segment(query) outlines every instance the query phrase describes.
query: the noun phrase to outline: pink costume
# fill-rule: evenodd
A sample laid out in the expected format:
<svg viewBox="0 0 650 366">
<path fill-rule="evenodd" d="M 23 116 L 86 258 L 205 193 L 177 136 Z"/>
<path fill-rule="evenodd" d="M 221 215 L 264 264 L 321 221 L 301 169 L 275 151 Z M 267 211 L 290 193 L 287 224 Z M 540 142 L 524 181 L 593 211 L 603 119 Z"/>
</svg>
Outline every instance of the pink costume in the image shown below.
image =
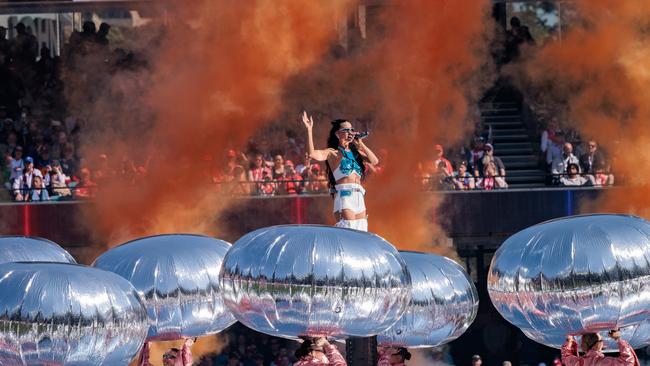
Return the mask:
<svg viewBox="0 0 650 366">
<path fill-rule="evenodd" d="M 378 366 L 405 366 L 405 364 L 404 363 L 394 364 L 394 365 L 390 363 L 390 357 L 391 355 L 386 352 L 380 352 L 379 355 L 379 359 L 377 365 Z"/>
<path fill-rule="evenodd" d="M 192 354 L 190 349 L 191 348 L 184 344 L 181 350 L 179 351 L 178 356 L 175 361 L 174 366 L 192 366 L 193 363 Z M 153 366 L 149 361 L 150 350 L 149 349 L 149 344 L 150 343 L 146 342 L 140 354 L 139 366 Z"/>
<path fill-rule="evenodd" d="M 626 341 L 619 339 L 618 344 L 620 355 L 617 357 L 606 356 L 601 352 L 594 350 L 589 350 L 585 355 L 581 356 L 578 355 L 578 347 L 577 342 L 565 342 L 561 349 L 562 363 L 567 366 L 638 366 L 639 362 L 633 348 Z"/>
<path fill-rule="evenodd" d="M 336 347 L 332 345 L 324 346 L 324 352 L 326 357 L 328 361 L 324 362 L 321 360 L 308 355 L 302 358 L 292 365 L 294 366 L 303 366 L 322 365 L 343 366 L 347 366 L 346 362 Z"/>
</svg>

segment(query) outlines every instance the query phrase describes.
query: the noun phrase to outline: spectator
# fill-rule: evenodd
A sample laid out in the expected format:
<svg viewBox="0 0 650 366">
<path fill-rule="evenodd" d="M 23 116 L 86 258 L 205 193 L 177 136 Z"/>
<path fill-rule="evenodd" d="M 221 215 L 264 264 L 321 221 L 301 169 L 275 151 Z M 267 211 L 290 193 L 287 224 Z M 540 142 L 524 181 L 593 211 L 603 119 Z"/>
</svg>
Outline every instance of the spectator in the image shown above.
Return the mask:
<svg viewBox="0 0 650 366">
<path fill-rule="evenodd" d="M 100 25 L 98 32 L 96 34 L 96 42 L 100 45 L 104 46 L 108 46 L 109 42 L 109 41 L 107 37 L 109 33 L 111 26 L 108 24 L 104 22 L 103 21 Z"/>
<path fill-rule="evenodd" d="M 27 201 L 29 198 L 28 193 L 32 187 L 34 177 L 38 176 L 42 179 L 42 174 L 39 170 L 34 169 L 34 163 L 33 158 L 27 156 L 24 161 L 24 169 L 20 175 L 15 179 L 13 185 L 15 200 L 18 201 Z"/>
<path fill-rule="evenodd" d="M 563 133 L 559 126 L 558 120 L 554 117 L 549 123 L 547 128 L 542 132 L 541 136 L 540 149 L 542 154 L 546 154 L 548 149 L 551 144 L 559 144 L 563 143 Z"/>
<path fill-rule="evenodd" d="M 71 196 L 71 192 L 67 185 L 68 178 L 63 174 L 61 166 L 57 160 L 52 163 L 52 169 L 49 173 L 49 185 L 52 195 L 62 197 L 67 197 Z"/>
<path fill-rule="evenodd" d="M 0 26 L 0 55 L 7 57 L 9 56 L 10 46 L 10 44 L 6 37 L 7 35 L 7 28 L 3 26 Z"/>
<path fill-rule="evenodd" d="M 22 173 L 24 169 L 23 152 L 23 148 L 20 146 L 16 146 L 13 152 L 12 157 L 9 163 L 10 169 L 10 177 L 9 177 L 11 184 L 17 179 L 19 178 Z"/>
<path fill-rule="evenodd" d="M 589 140 L 587 145 L 588 151 L 582 155 L 580 157 L 579 161 L 582 172 L 592 174 L 595 172 L 595 168 L 605 162 L 601 153 L 598 149 L 597 143 L 593 140 Z"/>
<path fill-rule="evenodd" d="M 482 160 L 485 153 L 484 149 L 485 147 L 485 140 L 481 137 L 475 137 L 473 142 L 471 151 L 469 153 L 469 165 L 475 173 L 478 178 L 477 172 L 483 170 L 482 164 Z"/>
<path fill-rule="evenodd" d="M 448 173 L 447 166 L 446 162 L 440 159 L 437 164 L 438 169 L 436 173 L 432 178 L 432 181 L 434 190 L 454 190 L 455 188 L 453 173 L 451 174 Z"/>
<path fill-rule="evenodd" d="M 63 149 L 63 155 L 60 161 L 63 173 L 67 176 L 72 177 L 76 177 L 78 173 L 78 166 L 79 168 L 78 162 L 74 154 L 74 146 L 70 143 L 66 143 Z"/>
<path fill-rule="evenodd" d="M 458 164 L 458 172 L 455 173 L 453 181 L 457 190 L 470 190 L 475 189 L 475 182 L 474 178 L 467 170 L 467 163 L 463 161 Z"/>
<path fill-rule="evenodd" d="M 312 162 L 310 161 L 312 160 L 308 153 L 307 152 L 303 154 L 303 161 L 299 164 L 296 167 L 296 172 L 301 175 L 304 173 L 309 171 L 311 167 Z"/>
<path fill-rule="evenodd" d="M 579 164 L 579 160 L 573 153 L 573 148 L 572 144 L 567 142 L 568 143 L 564 143 L 563 149 L 563 153 L 552 162 L 551 172 L 554 177 L 554 181 L 559 181 L 559 176 L 566 174 L 567 170 L 569 164 L 576 164 L 578 167 L 578 173 L 580 173 Z"/>
<path fill-rule="evenodd" d="M 29 191 L 28 200 L 31 201 L 49 201 L 50 199 L 47 189 L 45 189 L 43 182 L 43 178 L 37 175 L 33 177 L 32 186 Z"/>
<path fill-rule="evenodd" d="M 482 360 L 480 355 L 473 355 L 472 358 L 472 366 L 481 366 L 482 364 Z"/>
<path fill-rule="evenodd" d="M 549 139 L 546 152 L 546 162 L 549 169 L 552 170 L 552 165 L 553 161 L 554 161 L 562 156 L 563 147 L 565 140 L 564 133 L 561 131 L 557 131 L 553 140 Z"/>
<path fill-rule="evenodd" d="M 476 186 L 481 189 L 485 190 L 489 190 L 500 189 L 508 188 L 505 178 L 500 176 L 496 176 L 496 166 L 494 162 L 491 162 L 486 165 L 483 175 L 483 178 L 478 179 Z"/>
<path fill-rule="evenodd" d="M 273 161 L 274 163 L 272 170 L 272 176 L 273 180 L 280 180 L 285 176 L 284 158 L 282 154 L 276 154 Z"/>
<path fill-rule="evenodd" d="M 36 167 L 39 169 L 44 169 L 52 163 L 52 159 L 50 159 L 50 157 L 49 150 L 47 146 L 43 145 L 39 150 L 38 148 L 38 154 L 36 162 Z"/>
<path fill-rule="evenodd" d="M 511 362 L 506 360 L 507 361 L 503 361 L 502 364 L 502 366 L 512 366 L 512 363 Z"/>
<path fill-rule="evenodd" d="M 562 186 L 583 186 L 587 184 L 590 180 L 580 175 L 579 174 L 579 165 L 575 163 L 569 163 L 567 167 L 566 176 L 562 176 L 559 181 Z"/>
<path fill-rule="evenodd" d="M 589 176 L 589 179 L 592 185 L 596 187 L 609 186 L 614 185 L 614 175 L 608 173 L 604 162 L 601 161 L 595 168 L 594 174 Z"/>
<path fill-rule="evenodd" d="M 285 176 L 282 178 L 284 190 L 284 193 L 289 194 L 298 194 L 302 193 L 303 188 L 303 184 L 301 175 L 296 172 L 294 166 L 293 162 L 291 160 L 287 160 L 285 166 Z"/>
<path fill-rule="evenodd" d="M 305 189 L 310 193 L 329 193 L 328 180 L 323 169 L 317 164 L 313 164 L 307 176 L 302 178 L 306 181 L 305 185 Z"/>
<path fill-rule="evenodd" d="M 246 174 L 244 168 L 238 164 L 233 170 L 233 178 L 230 182 L 230 193 L 237 195 L 250 195 L 250 185 L 246 178 Z"/>
<path fill-rule="evenodd" d="M 434 161 L 434 165 L 435 167 L 439 167 L 441 162 L 444 163 L 447 175 L 451 176 L 452 174 L 453 176 L 453 168 L 451 163 L 444 155 L 444 151 L 442 146 L 438 144 L 436 144 L 434 149 L 436 153 L 436 160 Z"/>
<path fill-rule="evenodd" d="M 52 144 L 51 149 L 51 154 L 54 159 L 61 159 L 63 156 L 63 150 L 68 142 L 68 137 L 65 131 L 59 131 L 56 135 L 56 141 Z"/>
<path fill-rule="evenodd" d="M 269 173 L 265 171 L 264 173 L 263 171 L 263 176 L 262 181 L 259 187 L 258 193 L 262 196 L 274 196 L 276 193 L 277 189 L 277 185 L 275 181 L 273 181 Z"/>
<path fill-rule="evenodd" d="M 75 198 L 85 199 L 94 198 L 96 191 L 96 183 L 92 180 L 90 170 L 87 168 L 82 168 L 80 174 L 81 175 L 79 183 L 75 188 L 73 194 Z"/>
<path fill-rule="evenodd" d="M 496 167 L 496 171 L 495 176 L 497 172 L 499 177 L 505 177 L 506 173 L 505 169 L 505 165 L 499 157 L 494 156 L 493 149 L 494 151 L 492 144 L 484 144 L 484 155 L 481 161 L 481 166 L 485 167 L 489 165 L 490 163 L 494 163 L 495 167 Z M 475 171 L 475 176 L 478 177 L 479 175 L 479 171 Z"/>
</svg>

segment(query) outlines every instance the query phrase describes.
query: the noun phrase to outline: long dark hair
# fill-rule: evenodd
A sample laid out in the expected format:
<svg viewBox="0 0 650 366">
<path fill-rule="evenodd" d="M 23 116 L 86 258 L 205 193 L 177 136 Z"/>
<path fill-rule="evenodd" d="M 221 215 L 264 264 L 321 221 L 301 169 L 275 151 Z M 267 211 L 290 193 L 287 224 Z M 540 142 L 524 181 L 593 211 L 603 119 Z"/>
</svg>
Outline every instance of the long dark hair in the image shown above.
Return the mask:
<svg viewBox="0 0 650 366">
<path fill-rule="evenodd" d="M 339 140 L 335 133 L 341 128 L 341 124 L 350 121 L 343 119 L 336 119 L 331 122 L 332 127 L 328 136 L 327 147 L 333 149 L 338 150 L 339 146 Z M 326 167 L 328 179 L 328 186 L 333 196 L 335 189 L 336 181 L 334 177 L 333 172 L 328 162 L 326 160 Z M 352 144 L 349 145 L 350 149 L 354 156 L 361 169 L 362 175 L 366 174 L 365 173 L 365 165 L 362 157 L 355 146 Z"/>
</svg>

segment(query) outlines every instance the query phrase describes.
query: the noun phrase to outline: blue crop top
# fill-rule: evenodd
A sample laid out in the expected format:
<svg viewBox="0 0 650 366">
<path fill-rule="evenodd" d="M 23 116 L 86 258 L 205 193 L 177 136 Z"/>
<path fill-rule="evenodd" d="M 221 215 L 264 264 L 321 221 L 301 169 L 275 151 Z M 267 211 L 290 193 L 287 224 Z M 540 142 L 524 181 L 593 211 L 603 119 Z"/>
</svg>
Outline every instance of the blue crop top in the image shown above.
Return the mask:
<svg viewBox="0 0 650 366">
<path fill-rule="evenodd" d="M 354 156 L 353 151 L 347 151 L 339 146 L 339 150 L 342 154 L 342 158 L 340 162 L 338 167 L 333 171 L 333 175 L 336 181 L 337 181 L 345 177 L 350 176 L 354 172 L 361 177 L 362 175 L 362 170 L 360 166 Z"/>
</svg>

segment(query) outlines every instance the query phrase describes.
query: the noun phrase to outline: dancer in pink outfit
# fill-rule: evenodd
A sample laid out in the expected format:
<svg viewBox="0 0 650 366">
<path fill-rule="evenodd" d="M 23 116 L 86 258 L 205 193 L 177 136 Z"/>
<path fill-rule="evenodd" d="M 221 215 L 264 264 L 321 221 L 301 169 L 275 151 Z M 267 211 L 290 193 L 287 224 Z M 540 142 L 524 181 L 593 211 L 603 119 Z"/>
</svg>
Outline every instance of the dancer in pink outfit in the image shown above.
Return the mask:
<svg viewBox="0 0 650 366">
<path fill-rule="evenodd" d="M 602 352 L 603 346 L 603 340 L 598 333 L 589 333 L 582 335 L 581 349 L 585 353 L 582 357 L 578 353 L 578 347 L 577 343 L 572 336 L 568 336 L 566 341 L 561 349 L 562 363 L 567 366 L 639 366 L 639 362 L 634 350 L 629 343 L 620 338 L 620 331 L 616 330 L 611 330 L 609 334 L 611 338 L 617 341 L 620 355 L 616 357 L 605 356 Z"/>
<path fill-rule="evenodd" d="M 181 350 L 174 348 L 170 349 L 163 354 L 162 360 L 164 366 L 192 366 L 193 362 L 191 350 L 190 346 L 194 343 L 194 339 L 186 339 Z M 149 348 L 149 343 L 147 342 L 141 352 L 140 357 L 139 366 L 154 366 L 149 361 L 149 357 L 150 353 Z"/>
<path fill-rule="evenodd" d="M 336 347 L 328 342 L 326 338 L 318 338 L 314 339 L 305 339 L 298 350 L 296 350 L 295 355 L 298 360 L 293 366 L 318 366 L 322 365 L 343 366 L 347 366 L 347 363 Z"/>
</svg>

